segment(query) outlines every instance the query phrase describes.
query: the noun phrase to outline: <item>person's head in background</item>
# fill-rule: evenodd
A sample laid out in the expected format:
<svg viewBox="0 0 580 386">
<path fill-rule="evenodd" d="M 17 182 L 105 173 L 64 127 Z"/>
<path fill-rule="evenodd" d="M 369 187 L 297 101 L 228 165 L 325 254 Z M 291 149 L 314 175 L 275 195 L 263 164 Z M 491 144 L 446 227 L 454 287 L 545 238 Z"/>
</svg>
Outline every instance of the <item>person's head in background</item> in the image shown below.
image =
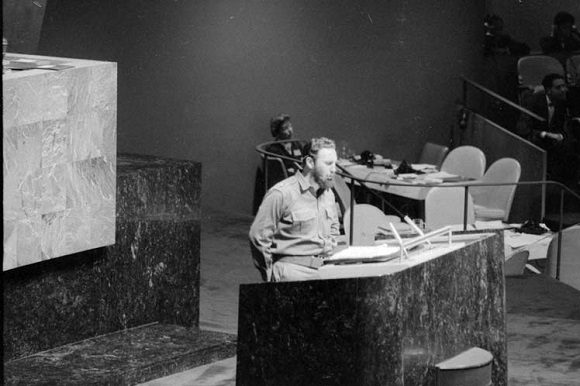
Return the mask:
<svg viewBox="0 0 580 386">
<path fill-rule="evenodd" d="M 334 183 L 334 175 L 336 171 L 336 165 L 337 159 L 336 146 L 334 141 L 325 137 L 313 138 L 306 145 L 304 149 L 303 165 L 304 167 L 303 172 L 308 176 L 317 184 L 319 188 L 326 189 L 332 188 Z"/>
<path fill-rule="evenodd" d="M 553 27 L 554 29 L 553 33 L 556 38 L 563 38 L 565 39 L 570 37 L 572 33 L 574 24 L 575 24 L 575 19 L 573 15 L 567 12 L 562 11 L 556 14 L 553 21 Z"/>
<path fill-rule="evenodd" d="M 546 93 L 550 99 L 555 102 L 565 102 L 566 100 L 567 88 L 564 77 L 563 75 L 553 73 L 545 76 L 542 81 L 542 85 Z"/>
<path fill-rule="evenodd" d="M 292 138 L 293 133 L 293 129 L 292 125 L 290 121 L 290 116 L 285 114 L 280 114 L 270 119 L 270 128 L 272 136 L 277 140 L 288 140 Z"/>
</svg>

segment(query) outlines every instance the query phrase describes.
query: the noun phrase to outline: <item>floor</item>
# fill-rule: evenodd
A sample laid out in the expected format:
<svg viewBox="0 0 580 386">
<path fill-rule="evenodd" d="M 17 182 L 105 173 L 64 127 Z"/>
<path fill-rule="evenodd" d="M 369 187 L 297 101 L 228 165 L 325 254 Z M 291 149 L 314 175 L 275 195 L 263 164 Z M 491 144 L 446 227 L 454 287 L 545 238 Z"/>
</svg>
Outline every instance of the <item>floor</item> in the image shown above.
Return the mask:
<svg viewBox="0 0 580 386">
<path fill-rule="evenodd" d="M 506 282 L 508 346 L 508 367 L 509 385 L 580 386 L 580 292 L 570 287 L 541 275 L 526 274 L 520 277 L 508 278 Z M 206 212 L 202 220 L 200 325 L 202 329 L 237 333 L 238 284 L 260 281 L 260 276 L 253 266 L 249 252 L 247 236 L 252 217 L 240 215 L 234 216 L 216 212 Z M 236 357 L 234 357 L 180 373 L 146 382 L 141 386 L 235 386 Z"/>
</svg>

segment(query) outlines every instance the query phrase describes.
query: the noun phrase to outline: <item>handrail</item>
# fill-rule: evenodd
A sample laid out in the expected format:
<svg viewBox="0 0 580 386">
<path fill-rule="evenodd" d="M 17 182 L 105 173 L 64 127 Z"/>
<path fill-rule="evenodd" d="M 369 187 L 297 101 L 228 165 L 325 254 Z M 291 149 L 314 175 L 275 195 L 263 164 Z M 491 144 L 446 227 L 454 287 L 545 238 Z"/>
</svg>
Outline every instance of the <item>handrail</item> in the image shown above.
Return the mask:
<svg viewBox="0 0 580 386">
<path fill-rule="evenodd" d="M 280 154 L 269 152 L 263 148 L 273 144 L 280 144 L 296 142 L 299 143 L 303 143 L 304 141 L 296 139 L 289 140 L 271 141 L 265 142 L 258 145 L 255 148 L 258 153 L 263 155 L 268 156 L 275 158 L 279 158 L 296 163 L 296 165 L 301 171 L 302 167 L 298 159 L 292 157 L 288 157 Z"/>
<path fill-rule="evenodd" d="M 266 157 L 277 158 L 294 162 L 298 170 L 302 170 L 303 168 L 301 164 L 297 162 L 295 158 L 285 156 L 280 154 L 269 152 L 266 150 L 264 148 L 270 145 L 278 143 L 286 143 L 295 142 L 302 143 L 302 140 L 294 139 L 296 140 L 291 140 L 271 141 L 260 144 L 256 146 L 256 151 L 260 154 L 264 156 L 264 167 L 263 165 L 264 173 L 265 187 L 267 191 L 268 175 L 268 169 L 266 161 Z M 401 212 L 383 197 L 379 195 L 370 188 L 363 183 L 359 183 L 365 190 L 367 192 L 371 194 L 376 198 L 380 200 L 383 204 L 387 204 L 392 210 L 398 213 L 401 218 L 405 216 Z M 354 199 L 353 195 L 351 193 L 351 207 L 352 207 Z M 336 166 L 346 172 L 346 170 L 339 165 Z"/>
<path fill-rule="evenodd" d="M 434 183 L 415 183 L 411 184 L 403 182 L 397 182 L 373 181 L 372 179 L 355 177 L 343 167 L 337 164 L 338 169 L 336 173 L 342 176 L 357 182 L 361 186 L 378 198 L 389 205 L 401 218 L 405 217 L 403 214 L 382 197 L 374 192 L 373 189 L 368 187 L 365 183 L 372 183 L 382 185 L 427 188 L 437 187 L 450 188 L 465 187 L 463 218 L 463 229 L 467 230 L 467 199 L 470 187 L 489 186 L 502 186 L 541 185 L 544 190 L 547 185 L 553 185 L 560 188 L 560 209 L 558 233 L 559 240 L 557 248 L 556 279 L 559 279 L 561 252 L 561 235 L 563 224 L 564 192 L 570 194 L 575 198 L 580 200 L 580 194 L 578 194 L 565 185 L 557 181 L 545 180 L 529 181 L 507 182 L 480 182 L 474 181 L 458 182 L 438 184 Z M 299 142 L 299 140 L 286 140 L 284 141 L 270 141 L 256 146 L 256 151 L 262 155 L 291 161 L 295 163 L 299 170 L 304 169 L 298 164 L 296 159 L 278 154 L 269 152 L 262 148 L 273 143 Z M 350 208 L 351 206 L 350 227 L 350 236 L 349 240 L 352 240 L 354 212 L 354 182 L 351 186 Z M 542 216 L 544 215 L 542 209 Z"/>
<path fill-rule="evenodd" d="M 546 122 L 546 119 L 523 107 L 498 94 L 475 82 L 463 76 L 461 76 L 462 81 L 487 94 L 495 98 L 500 100 L 504 103 L 512 107 L 517 110 L 530 116 L 541 122 Z M 466 91 L 464 88 L 464 94 L 463 103 L 466 107 L 467 103 Z"/>
<path fill-rule="evenodd" d="M 300 161 L 295 158 L 285 156 L 281 154 L 273 153 L 266 150 L 264 148 L 273 144 L 280 144 L 296 142 L 299 143 L 303 143 L 304 141 L 296 139 L 292 140 L 271 141 L 260 144 L 256 146 L 256 150 L 262 157 L 262 165 L 264 176 L 264 190 L 267 191 L 268 189 L 269 175 L 268 158 L 278 159 L 281 160 L 283 167 L 286 168 L 282 161 L 286 160 L 287 161 L 293 162 L 297 169 L 298 170 L 302 170 L 301 159 Z"/>
<path fill-rule="evenodd" d="M 461 75 L 463 90 L 463 101 L 462 101 L 464 108 L 474 112 L 474 108 L 468 107 L 467 92 L 467 86 L 469 85 L 482 92 L 512 107 L 521 113 L 525 114 L 542 123 L 546 123 L 546 119 L 536 114 L 498 94 L 479 84 Z M 545 214 L 546 185 L 542 186 L 541 214 L 543 218 Z M 547 161 L 546 154 L 544 154 L 542 162 L 543 166 L 543 176 L 545 179 L 547 168 Z M 518 135 L 514 135 L 524 143 L 529 145 L 530 141 Z M 490 118 L 482 117 L 490 122 L 494 122 Z M 533 144 L 535 147 L 539 148 L 537 145 Z M 497 126 L 502 127 L 496 123 Z"/>
</svg>

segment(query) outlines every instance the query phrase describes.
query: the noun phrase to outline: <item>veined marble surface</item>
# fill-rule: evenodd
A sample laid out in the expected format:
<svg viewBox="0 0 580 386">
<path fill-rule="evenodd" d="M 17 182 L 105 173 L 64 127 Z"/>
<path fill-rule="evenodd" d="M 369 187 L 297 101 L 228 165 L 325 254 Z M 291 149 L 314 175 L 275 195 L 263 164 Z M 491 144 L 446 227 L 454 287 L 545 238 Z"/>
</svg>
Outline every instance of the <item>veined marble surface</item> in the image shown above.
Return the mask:
<svg viewBox="0 0 580 386">
<path fill-rule="evenodd" d="M 462 247 L 431 259 L 417 259 L 418 264 L 378 276 L 345 277 L 334 279 L 240 285 L 238 318 L 237 385 L 296 385 L 309 384 L 342 385 L 436 385 L 435 365 L 472 347 L 481 347 L 493 354 L 492 377 L 494 385 L 507 385 L 507 356 L 503 262 L 503 239 L 496 234 L 480 234 L 478 240 L 467 243 Z"/>
<path fill-rule="evenodd" d="M 115 243 L 116 130 L 117 106 L 117 63 L 72 59 L 65 59 L 66 63 L 75 67 L 58 71 L 36 69 L 3 73 L 3 172 L 4 248 L 3 271 L 8 269 Z M 38 56 L 7 54 L 33 60 L 47 58 Z"/>
</svg>

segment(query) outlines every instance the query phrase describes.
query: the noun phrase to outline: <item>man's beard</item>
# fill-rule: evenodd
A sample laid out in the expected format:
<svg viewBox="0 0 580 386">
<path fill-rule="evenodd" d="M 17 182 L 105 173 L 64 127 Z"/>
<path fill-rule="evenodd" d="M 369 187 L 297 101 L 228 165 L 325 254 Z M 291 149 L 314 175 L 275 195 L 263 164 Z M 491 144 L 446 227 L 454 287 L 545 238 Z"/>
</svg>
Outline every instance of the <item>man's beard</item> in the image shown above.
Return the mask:
<svg viewBox="0 0 580 386">
<path fill-rule="evenodd" d="M 317 174 L 315 174 L 315 180 L 321 189 L 327 190 L 332 188 L 334 185 L 334 179 L 332 176 L 330 179 L 324 178 Z"/>
</svg>

